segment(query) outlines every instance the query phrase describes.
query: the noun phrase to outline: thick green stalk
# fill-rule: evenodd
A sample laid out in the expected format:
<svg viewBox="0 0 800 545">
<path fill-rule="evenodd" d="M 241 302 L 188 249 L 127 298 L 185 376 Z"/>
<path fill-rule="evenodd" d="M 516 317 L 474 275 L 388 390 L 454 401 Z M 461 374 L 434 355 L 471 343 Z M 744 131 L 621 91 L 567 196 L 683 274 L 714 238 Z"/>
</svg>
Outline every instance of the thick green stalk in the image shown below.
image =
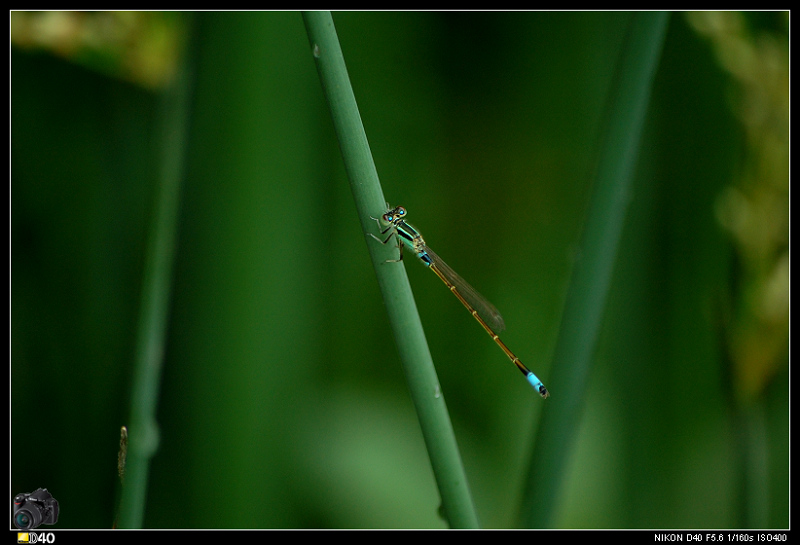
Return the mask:
<svg viewBox="0 0 800 545">
<path fill-rule="evenodd" d="M 321 83 L 332 117 L 357 210 L 390 321 L 442 500 L 443 512 L 452 528 L 474 528 L 478 526 L 477 518 L 452 427 L 404 267 L 398 263 L 384 263 L 397 255 L 393 244 L 381 245 L 366 233 L 378 233 L 378 226 L 369 216 L 377 217 L 385 211 L 385 201 L 350 82 L 331 14 L 327 12 L 303 12 L 303 18 Z"/>
<path fill-rule="evenodd" d="M 633 14 L 613 81 L 601 134 L 601 146 L 598 166 L 578 259 L 573 270 L 554 356 L 551 375 L 548 381 L 552 397 L 546 405 L 539 425 L 521 509 L 522 526 L 537 528 L 550 526 L 553 522 L 561 485 L 580 423 L 585 395 L 593 361 L 593 356 L 630 196 L 630 186 L 637 160 L 640 138 L 666 30 L 668 15 L 662 12 L 638 12 Z"/>
</svg>

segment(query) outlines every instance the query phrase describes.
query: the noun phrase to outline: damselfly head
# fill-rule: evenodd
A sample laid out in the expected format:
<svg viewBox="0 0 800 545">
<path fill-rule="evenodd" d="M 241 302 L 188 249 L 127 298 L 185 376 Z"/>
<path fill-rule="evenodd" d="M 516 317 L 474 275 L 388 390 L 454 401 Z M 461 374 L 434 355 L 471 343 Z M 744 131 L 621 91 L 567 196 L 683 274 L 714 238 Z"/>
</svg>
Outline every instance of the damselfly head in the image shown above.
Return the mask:
<svg viewBox="0 0 800 545">
<path fill-rule="evenodd" d="M 387 223 L 394 223 L 406 215 L 406 210 L 403 206 L 399 206 L 389 209 L 382 217 L 383 221 Z"/>
</svg>

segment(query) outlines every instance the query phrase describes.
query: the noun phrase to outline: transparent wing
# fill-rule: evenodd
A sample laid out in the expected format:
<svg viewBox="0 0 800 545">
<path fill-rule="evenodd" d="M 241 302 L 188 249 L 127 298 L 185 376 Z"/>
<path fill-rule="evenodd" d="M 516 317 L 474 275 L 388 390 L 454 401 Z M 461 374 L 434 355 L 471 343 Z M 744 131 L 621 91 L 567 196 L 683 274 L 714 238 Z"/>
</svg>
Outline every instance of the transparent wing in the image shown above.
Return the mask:
<svg viewBox="0 0 800 545">
<path fill-rule="evenodd" d="M 442 274 L 456 289 L 461 295 L 486 323 L 498 334 L 505 329 L 504 321 L 498 310 L 485 298 L 473 288 L 440 258 L 435 252 L 425 245 L 424 250 L 429 256 L 432 262 Z"/>
</svg>

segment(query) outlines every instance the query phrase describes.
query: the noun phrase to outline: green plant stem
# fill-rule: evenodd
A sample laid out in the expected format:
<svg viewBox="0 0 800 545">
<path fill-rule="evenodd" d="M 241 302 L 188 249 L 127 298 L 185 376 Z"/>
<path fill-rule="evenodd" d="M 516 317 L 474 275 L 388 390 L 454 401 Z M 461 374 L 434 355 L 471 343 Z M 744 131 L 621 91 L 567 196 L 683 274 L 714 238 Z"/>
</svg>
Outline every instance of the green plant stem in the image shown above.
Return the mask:
<svg viewBox="0 0 800 545">
<path fill-rule="evenodd" d="M 601 144 L 598 167 L 578 259 L 573 270 L 553 360 L 552 372 L 548 382 L 553 397 L 544 409 L 538 430 L 522 501 L 520 517 L 523 526 L 535 528 L 548 527 L 553 523 L 560 488 L 580 422 L 594 352 L 630 197 L 630 186 L 637 160 L 640 138 L 667 26 L 668 14 L 661 12 L 638 12 L 632 15 L 613 81 L 601 134 Z"/>
<path fill-rule="evenodd" d="M 188 127 L 192 60 L 185 60 L 178 70 L 175 80 L 165 93 L 162 108 L 162 146 L 163 154 L 160 167 L 160 181 L 156 198 L 154 220 L 147 245 L 140 313 L 138 325 L 129 421 L 127 425 L 129 435 L 127 460 L 119 514 L 119 528 L 142 528 L 150 460 L 158 448 L 159 434 L 156 418 L 171 290 L 172 272 L 177 235 L 181 185 Z"/>
<path fill-rule="evenodd" d="M 397 263 L 384 263 L 397 255 L 392 244 L 381 245 L 366 234 L 378 232 L 376 223 L 369 216 L 377 217 L 385 211 L 386 204 L 352 89 L 331 14 L 327 12 L 303 12 L 303 18 L 321 83 L 332 117 L 357 210 L 387 311 L 441 497 L 443 513 L 452 528 L 477 528 L 478 522 L 452 427 L 404 267 Z"/>
</svg>

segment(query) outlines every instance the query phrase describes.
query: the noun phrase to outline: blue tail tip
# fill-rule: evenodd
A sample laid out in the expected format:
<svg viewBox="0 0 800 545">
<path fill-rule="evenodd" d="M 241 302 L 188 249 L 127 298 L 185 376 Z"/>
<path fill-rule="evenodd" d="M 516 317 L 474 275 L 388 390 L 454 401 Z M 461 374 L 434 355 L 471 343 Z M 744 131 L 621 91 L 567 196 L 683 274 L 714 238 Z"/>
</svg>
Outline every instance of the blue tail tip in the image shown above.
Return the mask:
<svg viewBox="0 0 800 545">
<path fill-rule="evenodd" d="M 529 382 L 539 394 L 543 399 L 549 398 L 549 392 L 540 380 L 531 371 L 526 377 Z"/>
</svg>

